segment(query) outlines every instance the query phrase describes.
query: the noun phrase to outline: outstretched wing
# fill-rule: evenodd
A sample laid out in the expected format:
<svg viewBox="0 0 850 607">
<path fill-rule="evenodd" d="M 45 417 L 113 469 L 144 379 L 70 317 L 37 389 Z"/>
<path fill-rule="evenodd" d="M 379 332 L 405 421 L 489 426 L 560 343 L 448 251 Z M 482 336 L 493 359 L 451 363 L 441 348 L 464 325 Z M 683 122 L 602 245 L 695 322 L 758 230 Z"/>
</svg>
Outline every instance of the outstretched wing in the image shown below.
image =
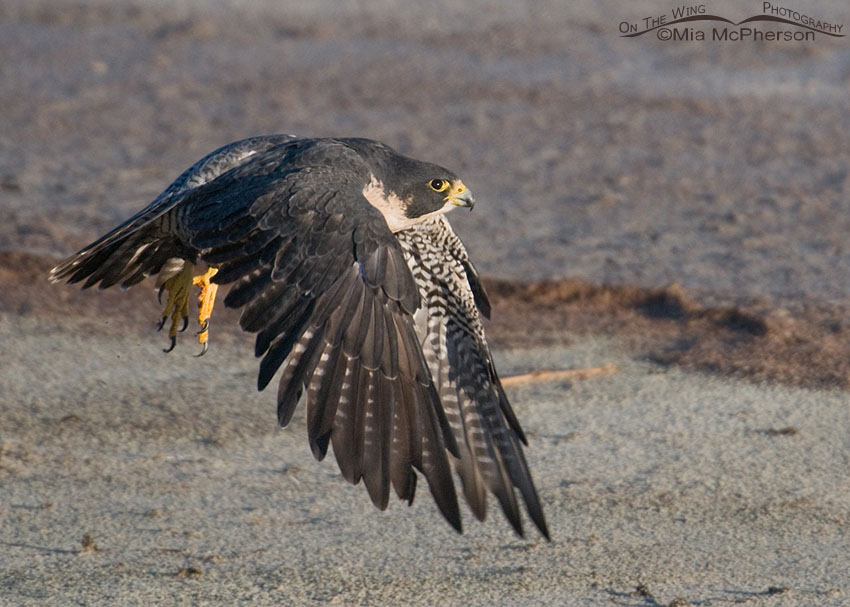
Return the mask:
<svg viewBox="0 0 850 607">
<path fill-rule="evenodd" d="M 330 442 L 344 477 L 355 485 L 362 477 L 373 502 L 382 509 L 387 506 L 390 484 L 401 499 L 413 500 L 417 468 L 423 473 L 441 511 L 454 528 L 462 527 L 446 450 L 458 453 L 414 331 L 412 314 L 420 307 L 420 296 L 400 247 L 380 212 L 362 196 L 371 175 L 360 154 L 341 142 L 330 140 L 299 140 L 262 152 L 211 182 L 187 192 L 174 211 L 179 237 L 206 262 L 219 268 L 214 282 L 233 283 L 224 304 L 241 309 L 240 327 L 256 334 L 255 354 L 262 357 L 257 385 L 262 390 L 283 365 L 278 394 L 278 414 L 281 425 L 289 423 L 302 392 L 306 390 L 308 435 L 313 454 L 322 460 Z"/>
<path fill-rule="evenodd" d="M 166 273 L 174 261 L 206 262 L 219 268 L 213 281 L 232 285 L 224 304 L 241 309 L 241 327 L 256 334 L 255 354 L 262 359 L 257 383 L 263 390 L 282 366 L 278 392 L 278 413 L 281 424 L 287 425 L 302 394 L 306 391 L 308 436 L 314 455 L 322 460 L 331 444 L 344 477 L 356 485 L 362 478 L 375 505 L 386 508 L 391 485 L 400 498 L 413 501 L 417 469 L 422 472 L 443 515 L 459 531 L 461 523 L 448 455 L 453 456 L 471 509 L 480 520 L 485 517 L 487 489 L 495 494 L 518 534 L 523 532 L 514 489 L 519 491 L 535 524 L 548 537 L 545 520 L 520 445 L 525 439 L 500 385 L 484 337 L 478 313 L 489 314 L 489 302 L 462 245 L 442 216 L 393 236 L 380 212 L 362 194 L 372 176 L 363 155 L 370 151 L 338 140 L 304 140 L 282 135 L 245 140 L 225 146 L 196 163 L 144 210 L 52 270 L 51 280 L 129 287 L 151 274 Z"/>
<path fill-rule="evenodd" d="M 158 273 L 169 258 L 189 258 L 191 254 L 176 236 L 169 212 L 180 202 L 187 191 L 211 181 L 257 154 L 294 139 L 292 135 L 272 135 L 251 138 L 231 143 L 212 152 L 197 162 L 183 173 L 149 205 L 117 227 L 60 264 L 51 271 L 50 280 L 54 282 L 67 279 L 71 284 L 86 279 L 83 289 L 100 282 L 101 289 L 120 283 L 123 289 L 143 281 L 145 277 Z"/>
<path fill-rule="evenodd" d="M 522 534 L 522 524 L 514 488 L 519 490 L 531 518 L 545 537 L 549 536 L 544 514 L 523 453 L 522 445 L 526 440 L 499 380 L 485 338 L 478 310 L 489 316 L 489 302 L 463 246 L 443 216 L 439 216 L 397 234 L 423 298 L 423 305 L 415 314 L 416 330 L 459 449 L 455 466 L 462 480 L 465 497 L 476 518 L 485 519 L 487 489 L 494 494 L 517 533 Z"/>
</svg>

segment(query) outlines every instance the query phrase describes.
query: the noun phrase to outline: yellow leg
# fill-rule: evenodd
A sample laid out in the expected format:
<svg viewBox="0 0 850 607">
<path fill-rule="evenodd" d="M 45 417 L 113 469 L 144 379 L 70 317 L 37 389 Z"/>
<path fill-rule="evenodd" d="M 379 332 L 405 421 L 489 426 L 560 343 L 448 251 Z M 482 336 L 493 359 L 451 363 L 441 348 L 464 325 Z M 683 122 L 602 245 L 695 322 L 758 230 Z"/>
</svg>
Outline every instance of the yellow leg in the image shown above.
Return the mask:
<svg viewBox="0 0 850 607">
<path fill-rule="evenodd" d="M 195 265 L 187 261 L 179 272 L 163 283 L 160 293 L 164 290 L 168 292 L 168 297 L 159 327 L 161 330 L 170 317 L 171 323 L 168 333 L 172 344 L 164 351 L 169 352 L 176 346 L 176 336 L 180 322 L 184 323 L 181 330 L 185 330 L 188 323 L 188 304 L 189 292 L 192 282 L 192 272 Z"/>
<path fill-rule="evenodd" d="M 211 316 L 215 301 L 215 297 L 218 289 L 218 285 L 211 282 L 211 278 L 218 272 L 217 268 L 210 267 L 205 274 L 194 277 L 193 284 L 201 289 L 198 296 L 199 308 L 198 322 L 201 328 L 198 334 L 199 342 L 204 347 L 199 356 L 203 355 L 208 350 L 209 326 L 209 320 Z"/>
</svg>

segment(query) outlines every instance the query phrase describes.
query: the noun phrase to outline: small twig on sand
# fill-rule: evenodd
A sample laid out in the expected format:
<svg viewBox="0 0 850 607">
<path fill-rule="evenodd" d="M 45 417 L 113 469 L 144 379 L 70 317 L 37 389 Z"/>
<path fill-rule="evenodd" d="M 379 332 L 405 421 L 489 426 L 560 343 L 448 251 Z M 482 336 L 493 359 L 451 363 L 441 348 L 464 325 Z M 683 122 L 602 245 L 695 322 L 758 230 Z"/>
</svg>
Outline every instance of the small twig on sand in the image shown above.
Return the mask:
<svg viewBox="0 0 850 607">
<path fill-rule="evenodd" d="M 596 376 L 615 373 L 619 371 L 618 365 L 613 364 L 607 364 L 603 366 L 580 369 L 540 370 L 528 373 L 506 377 L 501 380 L 502 386 L 515 386 L 538 382 L 571 380 L 584 379 Z"/>
</svg>

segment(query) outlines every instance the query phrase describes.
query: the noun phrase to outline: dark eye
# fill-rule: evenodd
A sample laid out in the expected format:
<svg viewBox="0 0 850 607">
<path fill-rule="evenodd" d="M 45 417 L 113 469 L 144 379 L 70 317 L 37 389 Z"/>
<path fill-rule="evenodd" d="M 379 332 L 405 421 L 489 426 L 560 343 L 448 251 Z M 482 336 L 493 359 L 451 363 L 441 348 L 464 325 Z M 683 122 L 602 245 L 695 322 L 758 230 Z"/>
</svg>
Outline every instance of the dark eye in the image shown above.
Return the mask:
<svg viewBox="0 0 850 607">
<path fill-rule="evenodd" d="M 449 187 L 449 183 L 447 180 L 439 179 L 432 179 L 429 183 L 429 185 L 434 191 L 441 192 L 445 191 Z"/>
</svg>

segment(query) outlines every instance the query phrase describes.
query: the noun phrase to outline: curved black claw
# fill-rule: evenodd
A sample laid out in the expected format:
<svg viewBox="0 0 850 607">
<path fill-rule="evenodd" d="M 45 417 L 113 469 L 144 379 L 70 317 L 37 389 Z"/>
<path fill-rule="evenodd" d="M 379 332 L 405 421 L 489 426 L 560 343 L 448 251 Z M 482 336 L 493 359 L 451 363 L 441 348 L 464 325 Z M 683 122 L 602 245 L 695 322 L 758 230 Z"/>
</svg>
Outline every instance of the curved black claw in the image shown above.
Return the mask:
<svg viewBox="0 0 850 607">
<path fill-rule="evenodd" d="M 163 316 L 159 324 L 158 323 L 157 331 L 161 331 L 163 328 L 166 322 L 167 318 L 167 316 Z"/>
<path fill-rule="evenodd" d="M 202 334 L 208 330 L 209 326 L 209 319 L 206 319 L 200 329 L 196 334 L 198 336 Z"/>
<path fill-rule="evenodd" d="M 172 336 L 174 337 L 171 337 L 171 343 L 169 348 L 165 349 L 163 349 L 163 352 L 168 353 L 172 351 L 175 347 L 177 342 L 176 336 Z"/>
<path fill-rule="evenodd" d="M 179 332 L 183 332 L 187 329 L 189 322 L 188 316 L 184 316 L 182 320 L 183 320 L 183 324 L 182 328 L 179 329 Z"/>
<path fill-rule="evenodd" d="M 208 350 L 208 342 L 206 342 L 203 344 L 203 348 L 202 351 L 198 354 L 194 356 L 196 357 L 202 357 Z"/>
<path fill-rule="evenodd" d="M 165 289 L 165 285 L 163 285 L 159 288 L 158 293 L 158 302 L 161 306 L 161 298 L 163 293 Z"/>
</svg>

